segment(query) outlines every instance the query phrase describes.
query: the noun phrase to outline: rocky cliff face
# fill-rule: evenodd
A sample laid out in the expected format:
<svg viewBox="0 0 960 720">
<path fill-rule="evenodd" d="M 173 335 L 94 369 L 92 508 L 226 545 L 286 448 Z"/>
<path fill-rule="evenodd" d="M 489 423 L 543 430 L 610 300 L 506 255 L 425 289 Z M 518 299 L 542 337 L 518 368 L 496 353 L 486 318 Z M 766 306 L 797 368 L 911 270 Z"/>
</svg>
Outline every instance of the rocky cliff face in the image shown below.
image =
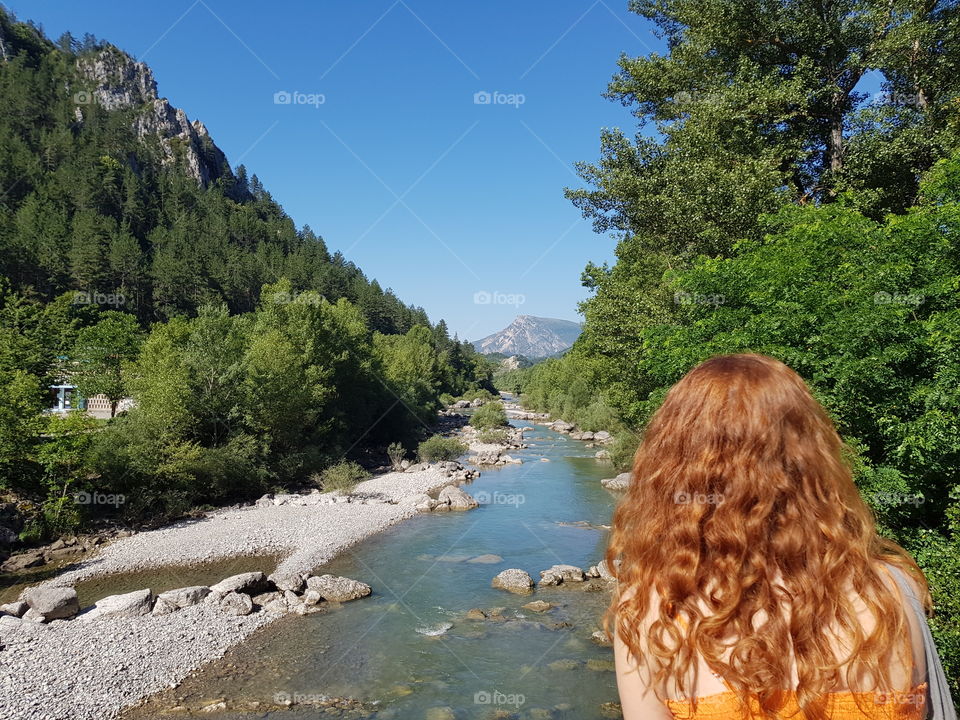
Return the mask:
<svg viewBox="0 0 960 720">
<path fill-rule="evenodd" d="M 482 353 L 502 353 L 508 355 L 521 355 L 531 358 L 543 358 L 570 348 L 582 330 L 579 323 L 559 319 L 520 315 L 508 327 L 473 343 L 475 348 Z"/>
<path fill-rule="evenodd" d="M 204 125 L 198 121 L 191 122 L 184 111 L 171 105 L 166 98 L 158 97 L 156 82 L 149 67 L 116 48 L 108 47 L 91 56 L 78 59 L 77 70 L 85 85 L 93 89 L 78 89 L 74 95 L 77 105 L 78 120 L 82 120 L 85 106 L 96 104 L 109 111 L 132 110 L 136 113 L 133 128 L 139 138 L 145 142 L 154 137 L 158 142 L 164 164 L 182 163 L 183 169 L 201 185 L 205 187 L 216 178 L 232 175 L 227 159 L 210 137 Z"/>
</svg>

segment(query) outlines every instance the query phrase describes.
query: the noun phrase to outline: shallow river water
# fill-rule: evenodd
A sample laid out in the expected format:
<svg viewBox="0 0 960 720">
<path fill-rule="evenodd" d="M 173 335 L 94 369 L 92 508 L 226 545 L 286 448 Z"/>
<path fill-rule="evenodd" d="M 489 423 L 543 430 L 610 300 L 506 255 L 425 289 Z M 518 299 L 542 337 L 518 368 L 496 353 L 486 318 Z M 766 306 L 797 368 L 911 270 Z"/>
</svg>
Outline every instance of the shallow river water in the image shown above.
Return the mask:
<svg viewBox="0 0 960 720">
<path fill-rule="evenodd" d="M 601 582 L 540 589 L 525 597 L 492 588 L 489 581 L 502 569 L 519 567 L 539 580 L 539 571 L 562 562 L 586 568 L 600 561 L 615 498 L 600 485 L 600 479 L 611 474 L 610 464 L 593 459 L 593 448 L 536 425 L 527 435 L 528 449 L 510 452 L 524 463 L 484 471 L 481 477 L 464 488 L 484 503 L 475 511 L 420 515 L 360 544 L 320 570 L 364 580 L 374 588 L 374 596 L 317 615 L 288 617 L 261 630 L 242 645 L 128 717 L 155 717 L 172 709 L 225 698 L 228 707 L 244 709 L 213 714 L 220 718 L 309 718 L 338 716 L 339 711 L 310 704 L 320 696 L 351 697 L 366 703 L 364 710 L 343 712 L 340 716 L 406 720 L 466 720 L 471 718 L 578 719 L 620 717 L 609 704 L 617 700 L 611 650 L 591 641 L 609 597 Z M 463 617 L 470 608 L 499 609 L 505 619 L 471 620 Z M 534 599 L 555 603 L 554 609 L 541 615 L 521 607 Z M 270 709 L 287 698 L 296 702 L 289 710 Z M 190 717 L 194 714 L 175 710 L 173 717 Z"/>
</svg>

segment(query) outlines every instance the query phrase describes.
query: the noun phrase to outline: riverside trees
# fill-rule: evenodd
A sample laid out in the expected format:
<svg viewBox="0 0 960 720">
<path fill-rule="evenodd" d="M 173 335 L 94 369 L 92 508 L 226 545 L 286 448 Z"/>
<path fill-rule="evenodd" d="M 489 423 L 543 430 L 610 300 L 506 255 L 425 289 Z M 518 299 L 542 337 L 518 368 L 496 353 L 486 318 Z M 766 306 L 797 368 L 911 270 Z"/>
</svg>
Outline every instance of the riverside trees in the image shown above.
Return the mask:
<svg viewBox="0 0 960 720">
<path fill-rule="evenodd" d="M 928 575 L 939 615 L 932 624 L 950 677 L 960 678 L 960 525 L 960 441 L 955 422 L 960 413 L 960 274 L 958 236 L 960 213 L 960 78 L 955 69 L 960 16 L 956 3 L 858 0 L 826 4 L 786 0 L 730 5 L 678 0 L 634 0 L 631 7 L 654 22 L 669 41 L 667 56 L 622 57 L 607 96 L 632 107 L 641 125 L 635 139 L 617 130 L 603 132 L 600 162 L 579 167 L 590 187 L 567 192 L 600 232 L 614 231 L 619 238 L 614 266 L 587 265 L 582 280 L 594 293 L 583 305 L 584 333 L 566 356 L 505 377 L 506 387 L 519 386 L 526 405 L 586 424 L 607 408 L 632 444 L 668 388 L 696 363 L 718 352 L 757 351 L 778 357 L 802 374 L 833 417 L 851 448 L 857 484 L 876 512 L 882 529 L 912 552 Z"/>
</svg>

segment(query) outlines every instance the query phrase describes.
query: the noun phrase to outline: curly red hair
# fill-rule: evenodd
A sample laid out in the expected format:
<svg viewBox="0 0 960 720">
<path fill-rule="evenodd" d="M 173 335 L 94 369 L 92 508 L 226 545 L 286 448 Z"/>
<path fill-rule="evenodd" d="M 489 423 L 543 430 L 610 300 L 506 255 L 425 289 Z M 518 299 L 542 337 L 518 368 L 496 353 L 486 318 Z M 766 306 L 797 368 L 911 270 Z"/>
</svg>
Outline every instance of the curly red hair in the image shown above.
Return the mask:
<svg viewBox="0 0 960 720">
<path fill-rule="evenodd" d="M 875 689 L 890 690 L 891 680 L 884 661 L 908 631 L 900 602 L 881 576 L 880 560 L 897 565 L 916 580 L 929 610 L 927 584 L 918 566 L 900 546 L 877 535 L 873 514 L 856 489 L 842 440 L 830 418 L 799 375 L 777 359 L 757 354 L 715 356 L 696 367 L 673 386 L 646 428 L 635 457 L 629 489 L 616 510 L 606 562 L 619 584 L 605 622 L 609 634 L 612 627 L 640 666 L 649 672 L 656 695 L 663 701 L 668 681 L 695 702 L 697 653 L 743 697 L 755 696 L 764 715 L 774 717 L 791 682 L 791 660 L 797 671 L 796 697 L 805 718 L 824 718 L 826 693 L 874 678 Z M 877 622 L 871 632 L 864 631 L 845 587 L 861 597 Z M 828 635 L 840 627 L 850 652 L 838 658 Z"/>
</svg>

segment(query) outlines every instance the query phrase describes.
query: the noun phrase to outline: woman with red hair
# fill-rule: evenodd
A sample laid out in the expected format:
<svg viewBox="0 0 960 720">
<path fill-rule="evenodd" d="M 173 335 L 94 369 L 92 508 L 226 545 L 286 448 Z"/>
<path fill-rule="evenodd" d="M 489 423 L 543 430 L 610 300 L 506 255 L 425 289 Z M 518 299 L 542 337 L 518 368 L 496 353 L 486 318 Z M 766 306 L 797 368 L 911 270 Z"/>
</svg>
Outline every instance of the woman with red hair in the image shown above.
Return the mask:
<svg viewBox="0 0 960 720">
<path fill-rule="evenodd" d="M 904 549 L 877 534 L 872 514 L 855 487 L 842 442 L 830 418 L 795 371 L 775 359 L 754 353 L 713 357 L 693 369 L 672 388 L 647 427 L 634 461 L 630 485 L 615 514 L 606 563 L 619 582 L 606 622 L 614 643 L 619 688 L 625 720 L 771 718 L 818 720 L 878 719 L 921 720 L 929 713 L 923 614 L 930 611 L 930 597 L 922 571 Z"/>
</svg>

